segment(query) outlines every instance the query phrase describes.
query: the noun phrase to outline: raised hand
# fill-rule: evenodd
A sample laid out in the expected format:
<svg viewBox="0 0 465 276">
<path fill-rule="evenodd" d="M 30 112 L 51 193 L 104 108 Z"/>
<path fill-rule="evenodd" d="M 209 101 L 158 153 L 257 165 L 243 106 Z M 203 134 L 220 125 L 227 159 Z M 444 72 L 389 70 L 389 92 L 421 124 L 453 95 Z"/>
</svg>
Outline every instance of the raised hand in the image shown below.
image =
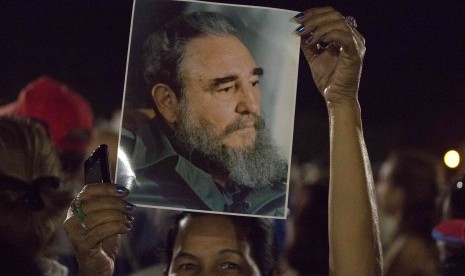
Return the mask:
<svg viewBox="0 0 465 276">
<path fill-rule="evenodd" d="M 130 192 L 122 186 L 113 184 L 87 184 L 72 204 L 68 212 L 67 218 L 64 223 L 64 228 L 73 246 L 79 265 L 79 275 L 83 276 L 98 275 L 113 275 L 115 259 L 119 250 L 121 241 L 120 235 L 126 233 L 131 229 L 133 218 L 131 215 L 134 205 L 123 200 Z"/>
<path fill-rule="evenodd" d="M 294 20 L 301 25 L 297 28 L 295 32 L 302 37 L 301 42 L 301 47 L 310 67 L 314 81 L 319 90 L 323 95 L 327 102 L 332 103 L 336 103 L 346 99 L 357 99 L 357 95 L 365 50 L 365 40 L 361 34 L 356 30 L 356 24 L 353 17 L 345 17 L 331 7 L 324 7 L 320 8 L 313 8 L 297 15 Z"/>
</svg>

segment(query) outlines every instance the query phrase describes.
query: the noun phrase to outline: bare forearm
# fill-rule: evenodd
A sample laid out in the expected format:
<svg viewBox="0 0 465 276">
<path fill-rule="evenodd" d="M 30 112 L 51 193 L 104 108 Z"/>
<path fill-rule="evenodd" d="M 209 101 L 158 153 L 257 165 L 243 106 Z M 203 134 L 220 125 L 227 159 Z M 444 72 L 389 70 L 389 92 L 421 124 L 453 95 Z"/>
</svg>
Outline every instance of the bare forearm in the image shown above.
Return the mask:
<svg viewBox="0 0 465 276">
<path fill-rule="evenodd" d="M 364 141 L 360 116 L 360 109 L 357 100 L 334 104 L 328 106 L 330 121 L 330 183 L 329 206 L 329 229 L 330 255 L 330 270 L 333 275 L 380 275 L 382 260 L 379 241 L 378 219 L 374 199 L 374 190 L 370 165 Z"/>
</svg>

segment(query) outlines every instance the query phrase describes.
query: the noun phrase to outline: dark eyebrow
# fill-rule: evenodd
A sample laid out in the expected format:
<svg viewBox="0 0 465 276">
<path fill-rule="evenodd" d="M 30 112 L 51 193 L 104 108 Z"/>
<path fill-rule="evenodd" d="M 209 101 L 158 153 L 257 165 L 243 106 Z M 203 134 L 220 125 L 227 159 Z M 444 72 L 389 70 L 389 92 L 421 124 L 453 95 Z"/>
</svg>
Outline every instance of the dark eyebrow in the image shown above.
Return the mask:
<svg viewBox="0 0 465 276">
<path fill-rule="evenodd" d="M 192 259 L 197 260 L 196 256 L 193 255 L 185 252 L 180 252 L 180 253 L 174 256 L 174 258 L 175 260 L 181 258 L 188 258 Z"/>
<path fill-rule="evenodd" d="M 211 87 L 215 87 L 220 85 L 226 83 L 234 81 L 238 79 L 238 76 L 236 75 L 231 75 L 229 76 L 218 78 L 213 79 L 212 82 Z"/>
<path fill-rule="evenodd" d="M 254 76 L 255 75 L 261 76 L 265 73 L 264 72 L 263 68 L 259 67 L 255 68 L 254 68 L 252 72 Z"/>
<path fill-rule="evenodd" d="M 223 77 L 213 79 L 211 83 L 210 88 L 213 89 L 219 86 L 219 85 L 235 81 L 236 80 L 239 78 L 238 75 L 231 75 Z M 252 69 L 252 75 L 256 75 L 261 77 L 264 73 L 264 72 L 263 68 L 259 67 Z"/>
<path fill-rule="evenodd" d="M 219 252 L 221 254 L 226 254 L 230 253 L 238 255 L 242 257 L 242 258 L 246 258 L 245 257 L 240 251 L 231 249 L 224 249 Z"/>
</svg>

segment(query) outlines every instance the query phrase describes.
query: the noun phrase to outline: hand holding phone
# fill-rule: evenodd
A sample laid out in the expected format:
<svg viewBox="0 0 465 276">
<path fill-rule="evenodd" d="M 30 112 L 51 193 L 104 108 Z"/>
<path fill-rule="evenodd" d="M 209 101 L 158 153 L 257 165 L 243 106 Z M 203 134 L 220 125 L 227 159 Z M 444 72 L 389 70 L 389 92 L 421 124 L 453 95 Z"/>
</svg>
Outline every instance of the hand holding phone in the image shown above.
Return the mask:
<svg viewBox="0 0 465 276">
<path fill-rule="evenodd" d="M 84 168 L 85 184 L 96 183 L 111 183 L 110 167 L 108 159 L 108 146 L 105 144 L 101 144 L 90 156 L 84 163 Z"/>
</svg>

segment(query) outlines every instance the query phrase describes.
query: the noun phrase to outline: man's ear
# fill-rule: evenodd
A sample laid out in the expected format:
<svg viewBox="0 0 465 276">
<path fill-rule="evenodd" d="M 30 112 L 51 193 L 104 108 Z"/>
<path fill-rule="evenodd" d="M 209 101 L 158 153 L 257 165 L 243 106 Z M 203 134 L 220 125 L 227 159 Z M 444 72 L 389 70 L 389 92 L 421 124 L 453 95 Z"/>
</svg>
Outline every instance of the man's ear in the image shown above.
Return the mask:
<svg viewBox="0 0 465 276">
<path fill-rule="evenodd" d="M 160 83 L 153 86 L 151 94 L 152 98 L 159 112 L 165 119 L 170 125 L 175 122 L 177 118 L 179 110 L 179 102 L 173 90 L 168 86 L 164 84 Z"/>
</svg>

